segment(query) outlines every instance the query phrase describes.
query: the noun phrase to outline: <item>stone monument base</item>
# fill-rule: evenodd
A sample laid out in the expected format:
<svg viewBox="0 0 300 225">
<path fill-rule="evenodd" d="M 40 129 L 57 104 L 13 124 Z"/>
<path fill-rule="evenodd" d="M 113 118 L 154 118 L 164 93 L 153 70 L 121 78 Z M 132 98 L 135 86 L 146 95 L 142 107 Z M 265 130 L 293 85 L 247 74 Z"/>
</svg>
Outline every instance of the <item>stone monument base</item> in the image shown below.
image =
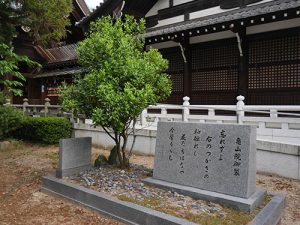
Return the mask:
<svg viewBox="0 0 300 225">
<path fill-rule="evenodd" d="M 61 178 L 75 175 L 79 174 L 81 172 L 86 171 L 92 169 L 92 166 L 90 165 L 85 165 L 87 166 L 83 166 L 74 168 L 64 169 L 65 170 L 57 169 L 56 172 L 56 176 L 57 178 Z"/>
<path fill-rule="evenodd" d="M 260 205 L 264 198 L 267 192 L 262 189 L 257 189 L 255 193 L 251 195 L 248 199 L 244 198 L 236 197 L 220 193 L 204 190 L 200 189 L 172 183 L 156 179 L 151 178 L 147 178 L 143 180 L 144 183 L 155 186 L 162 189 L 171 191 L 176 192 L 183 195 L 189 196 L 195 199 L 199 199 L 216 203 L 221 205 L 239 210 L 244 212 L 251 213 L 254 209 Z"/>
</svg>

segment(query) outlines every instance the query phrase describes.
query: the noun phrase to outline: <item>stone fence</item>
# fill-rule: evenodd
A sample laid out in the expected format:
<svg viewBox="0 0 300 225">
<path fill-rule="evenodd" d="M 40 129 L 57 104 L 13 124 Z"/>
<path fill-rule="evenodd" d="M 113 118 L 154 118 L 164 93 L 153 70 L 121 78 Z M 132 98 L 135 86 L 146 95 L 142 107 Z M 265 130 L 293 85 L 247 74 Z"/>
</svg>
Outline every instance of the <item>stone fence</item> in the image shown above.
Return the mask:
<svg viewBox="0 0 300 225">
<path fill-rule="evenodd" d="M 173 105 L 163 104 L 151 105 L 141 113 L 138 123 L 138 129 L 156 129 L 158 121 L 180 121 L 204 123 L 244 124 L 251 125 L 255 125 L 257 128 L 257 138 L 261 139 L 288 142 L 289 143 L 300 144 L 300 106 L 278 105 L 245 105 L 243 96 L 237 96 L 237 105 L 190 105 L 189 101 L 190 97 L 183 97 L 183 105 Z M 13 106 L 22 110 L 25 115 L 38 116 L 60 116 L 70 118 L 72 122 L 92 124 L 92 121 L 87 119 L 82 115 L 75 119 L 71 113 L 63 112 L 60 105 L 50 105 L 50 99 L 46 98 L 44 105 L 29 105 L 28 101 L 25 97 L 23 104 Z M 11 105 L 8 101 L 6 105 Z"/>
<path fill-rule="evenodd" d="M 6 100 L 6 106 L 12 106 L 21 110 L 23 110 L 22 111 L 24 115 L 35 116 L 58 116 L 69 115 L 69 113 L 66 113 L 62 112 L 61 106 L 57 105 L 51 105 L 50 103 L 50 99 L 48 98 L 45 99 L 45 103 L 42 105 L 29 105 L 28 99 L 26 98 L 23 99 L 23 104 L 11 104 L 9 99 Z"/>
<path fill-rule="evenodd" d="M 300 106 L 276 105 L 245 105 L 243 96 L 237 96 L 237 105 L 190 105 L 189 101 L 190 97 L 184 97 L 183 105 L 173 105 L 159 104 L 154 106 L 150 106 L 142 112 L 140 119 L 140 125 L 146 127 L 156 127 L 158 121 L 180 121 L 204 123 L 242 124 L 257 126 L 257 135 L 259 139 L 263 139 L 281 141 L 292 143 L 300 144 Z"/>
</svg>

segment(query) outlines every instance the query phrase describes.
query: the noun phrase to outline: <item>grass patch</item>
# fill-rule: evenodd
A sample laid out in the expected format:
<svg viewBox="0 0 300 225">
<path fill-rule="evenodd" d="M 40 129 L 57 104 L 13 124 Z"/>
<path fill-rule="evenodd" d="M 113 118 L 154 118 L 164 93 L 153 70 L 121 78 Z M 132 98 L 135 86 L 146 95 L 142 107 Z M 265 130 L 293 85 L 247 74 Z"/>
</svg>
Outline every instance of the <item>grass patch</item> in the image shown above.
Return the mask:
<svg viewBox="0 0 300 225">
<path fill-rule="evenodd" d="M 132 198 L 125 195 L 116 196 L 119 200 L 129 202 L 150 208 L 154 210 L 158 211 L 188 220 L 192 222 L 197 223 L 203 225 L 237 225 L 237 224 L 241 225 L 245 225 L 249 223 L 259 213 L 261 209 L 265 207 L 272 198 L 272 195 L 267 195 L 264 200 L 260 207 L 256 209 L 250 214 L 245 213 L 240 211 L 229 208 L 223 208 L 224 213 L 221 214 L 212 212 L 208 213 L 190 213 L 191 209 L 189 207 L 185 209 L 181 207 L 170 206 L 166 205 L 164 199 L 159 199 L 151 197 L 144 198 L 143 200 Z"/>
</svg>

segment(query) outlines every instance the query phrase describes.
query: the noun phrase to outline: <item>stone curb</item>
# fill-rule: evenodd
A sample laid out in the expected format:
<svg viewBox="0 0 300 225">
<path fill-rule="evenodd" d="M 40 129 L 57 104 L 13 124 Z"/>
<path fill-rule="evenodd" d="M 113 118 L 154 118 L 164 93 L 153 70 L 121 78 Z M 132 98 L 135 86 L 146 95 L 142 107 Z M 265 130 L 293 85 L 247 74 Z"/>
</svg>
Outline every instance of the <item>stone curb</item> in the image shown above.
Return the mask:
<svg viewBox="0 0 300 225">
<path fill-rule="evenodd" d="M 176 192 L 183 195 L 192 197 L 194 199 L 199 199 L 212 202 L 228 207 L 248 213 L 252 212 L 254 209 L 260 205 L 267 193 L 265 190 L 257 188 L 256 192 L 251 195 L 248 199 L 232 196 L 220 193 L 203 190 L 196 188 L 176 184 L 160 180 L 151 178 L 147 178 L 142 181 L 145 183 L 164 190 Z"/>
<path fill-rule="evenodd" d="M 282 211 L 283 212 L 285 205 L 285 195 L 273 193 L 269 193 L 274 196 L 273 197 L 271 201 L 267 204 L 257 216 L 252 220 L 251 225 L 275 225 L 279 224 L 281 216 Z"/>
<path fill-rule="evenodd" d="M 108 216 L 128 224 L 133 225 L 154 225 L 158 224 L 163 225 L 196 225 L 196 224 L 183 219 L 182 219 L 163 213 L 141 206 L 132 203 L 126 202 L 111 198 L 104 194 L 85 188 L 81 186 L 65 182 L 61 180 L 54 177 L 47 176 L 43 178 L 42 191 L 62 197 L 85 206 Z"/>
<path fill-rule="evenodd" d="M 43 179 L 42 191 L 62 197 L 85 206 L 110 217 L 131 225 L 197 225 L 194 223 L 163 213 L 141 206 L 135 204 L 114 199 L 102 193 L 85 188 L 79 185 L 71 184 L 54 177 L 46 176 Z M 276 225 L 279 223 L 281 214 L 284 208 L 285 202 L 285 195 L 273 194 L 273 198 L 249 224 L 254 225 Z"/>
</svg>

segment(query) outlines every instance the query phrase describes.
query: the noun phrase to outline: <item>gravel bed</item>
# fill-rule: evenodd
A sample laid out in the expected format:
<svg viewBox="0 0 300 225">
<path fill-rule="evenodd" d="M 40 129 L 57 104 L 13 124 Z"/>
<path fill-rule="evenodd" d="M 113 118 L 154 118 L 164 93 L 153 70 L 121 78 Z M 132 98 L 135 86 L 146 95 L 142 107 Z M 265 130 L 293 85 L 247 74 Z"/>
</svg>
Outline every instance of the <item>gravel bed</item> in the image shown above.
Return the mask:
<svg viewBox="0 0 300 225">
<path fill-rule="evenodd" d="M 80 174 L 81 175 L 64 178 L 66 181 L 79 184 L 86 187 L 109 195 L 121 199 L 127 198 L 139 202 L 144 202 L 145 206 L 153 208 L 153 204 L 155 204 L 155 208 L 166 207 L 174 210 L 178 210 L 184 213 L 191 213 L 195 214 L 204 213 L 213 214 L 219 217 L 223 217 L 227 214 L 220 205 L 200 200 L 195 200 L 189 197 L 181 195 L 175 192 L 162 190 L 145 184 L 141 181 L 148 176 L 152 176 L 152 170 L 149 169 L 143 166 L 132 164 L 130 170 L 122 170 L 111 166 L 107 166 L 96 169 L 95 168 Z"/>
</svg>

